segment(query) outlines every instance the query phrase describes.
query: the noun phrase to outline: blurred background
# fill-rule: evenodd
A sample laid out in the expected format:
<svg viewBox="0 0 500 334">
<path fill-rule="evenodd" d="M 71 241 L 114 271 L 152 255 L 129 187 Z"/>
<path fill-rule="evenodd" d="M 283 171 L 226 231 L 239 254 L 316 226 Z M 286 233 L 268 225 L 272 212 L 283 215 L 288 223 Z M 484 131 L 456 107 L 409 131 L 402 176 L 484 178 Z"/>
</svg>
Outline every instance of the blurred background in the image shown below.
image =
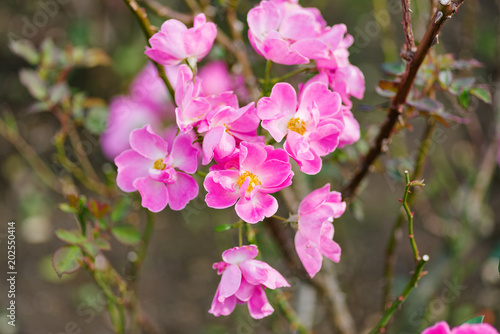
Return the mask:
<svg viewBox="0 0 500 334">
<path fill-rule="evenodd" d="M 489 86 L 494 102 L 488 105 L 473 96 L 466 111 L 453 98 L 437 95 L 447 111 L 468 119 L 466 124 L 439 124 L 430 142 L 428 159 L 424 173 L 426 186 L 419 191 L 412 208 L 416 213 L 415 234 L 421 253 L 431 256 L 426 275 L 397 314 L 389 333 L 419 333 L 424 328 L 443 318 L 456 326 L 478 314 L 486 314 L 486 320 L 500 328 L 500 277 L 497 270 L 500 253 L 500 179 L 497 162 L 500 44 L 499 2 L 491 0 L 467 0 L 440 34 L 436 54 L 450 53 L 457 59 L 476 59 L 484 65 L 473 72 L 476 82 Z M 9 39 L 27 39 L 37 46 L 50 37 L 56 46 L 63 49 L 68 45 L 102 49 L 110 57 L 109 65 L 77 69 L 69 73 L 68 81 L 72 89 L 109 103 L 115 95 L 128 94 L 130 84 L 146 63 L 144 34 L 125 5 L 121 0 L 49 1 L 3 0 L 0 4 L 0 114 L 11 115 L 17 121 L 20 134 L 56 172 L 61 170 L 55 162 L 54 136 L 58 130 L 58 122 L 50 112 L 33 112 L 34 100 L 19 81 L 19 70 L 31 66 L 7 48 Z M 53 235 L 57 228 L 77 228 L 74 216 L 57 209 L 65 198 L 45 185 L 13 145 L 0 136 L 0 268 L 6 268 L 7 221 L 17 222 L 17 327 L 6 325 L 6 283 L 0 286 L 0 334 L 78 333 L 113 334 L 100 290 L 85 270 L 58 278 L 51 266 L 51 254 L 64 243 Z M 250 318 L 245 306 L 238 306 L 232 316 L 216 318 L 207 313 L 220 278 L 210 266 L 220 260 L 221 251 L 237 245 L 237 235 L 233 231 L 213 232 L 215 226 L 237 221 L 234 210 L 209 210 L 203 202 L 204 190 L 182 213 L 166 210 L 159 214 L 139 283 L 138 291 L 142 307 L 162 333 L 289 333 L 288 325 L 277 312 L 261 322 Z M 411 120 L 411 128 L 397 133 L 387 154 L 376 165 L 360 195 L 336 223 L 335 239 L 343 249 L 342 260 L 334 268 L 359 333 L 377 322 L 382 301 L 384 257 L 387 240 L 400 208 L 398 200 L 403 195 L 402 172 L 410 167 L 426 122 L 421 116 Z M 301 1 L 303 7 L 318 7 L 329 25 L 344 23 L 354 38 L 350 59 L 366 76 L 366 93 L 363 101 L 354 101 L 353 112 L 361 126 L 363 138 L 360 142 L 327 158 L 322 174 L 304 178 L 313 190 L 331 181 L 333 190 L 339 190 L 346 182 L 359 155 L 365 151 L 384 118 L 388 99 L 377 95 L 375 88 L 382 77 L 381 64 L 398 61 L 400 48 L 404 41 L 401 24 L 400 2 L 396 0 L 367 0 L 345 1 Z M 268 262 L 282 273 L 295 287 L 285 291 L 293 295 L 292 306 L 300 309 L 307 300 L 298 296 L 305 283 L 285 265 L 279 250 L 260 222 L 261 251 Z M 395 290 L 400 292 L 408 280 L 414 263 L 404 231 L 397 250 L 398 256 L 395 269 Z M 97 133 L 85 137 L 91 162 L 102 176 L 113 172 L 114 164 L 103 155 Z M 423 36 L 429 16 L 428 1 L 412 1 L 413 25 L 417 41 Z M 334 332 L 321 296 L 316 297 L 313 321 L 316 334 Z M 130 248 L 114 241 L 106 255 L 121 274 L 126 272 Z M 248 45 L 248 53 L 257 76 L 262 77 L 265 62 Z M 242 1 L 238 9 L 239 19 L 244 23 L 247 11 L 258 2 Z M 163 4 L 182 12 L 190 12 L 184 2 L 163 0 Z M 287 67 L 276 65 L 273 70 L 276 75 L 286 73 Z M 97 128 L 105 126 L 105 113 L 95 120 Z M 136 210 L 134 219 L 144 222 L 143 211 Z M 215 22 L 225 28 L 224 16 L 216 15 Z M 203 62 L 221 57 L 217 49 Z M 151 15 L 153 24 L 160 25 L 163 20 Z M 288 216 L 287 210 L 281 207 L 279 215 Z M 215 1 L 212 6 L 218 9 L 223 5 Z"/>
</svg>

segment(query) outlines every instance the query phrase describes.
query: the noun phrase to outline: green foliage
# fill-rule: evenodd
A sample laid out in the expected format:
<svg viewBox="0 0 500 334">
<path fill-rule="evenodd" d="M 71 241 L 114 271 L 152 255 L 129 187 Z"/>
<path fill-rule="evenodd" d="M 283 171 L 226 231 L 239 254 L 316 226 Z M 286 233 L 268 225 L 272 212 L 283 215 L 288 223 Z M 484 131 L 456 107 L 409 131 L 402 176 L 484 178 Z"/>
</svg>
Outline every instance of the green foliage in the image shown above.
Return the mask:
<svg viewBox="0 0 500 334">
<path fill-rule="evenodd" d="M 138 243 L 141 239 L 141 235 L 137 228 L 131 225 L 130 225 L 120 224 L 122 225 L 117 225 L 111 228 L 111 231 L 114 237 L 120 242 L 126 245 L 134 245 Z"/>
<path fill-rule="evenodd" d="M 69 244 L 76 245 L 83 244 L 86 240 L 85 236 L 83 236 L 79 230 L 69 230 L 59 229 L 55 231 L 56 236 L 61 240 Z"/>
<path fill-rule="evenodd" d="M 60 248 L 55 252 L 52 259 L 52 263 L 55 270 L 60 278 L 63 274 L 70 274 L 76 272 L 81 266 L 83 262 L 83 254 L 81 250 L 78 246 L 71 245 L 67 245 Z"/>
<path fill-rule="evenodd" d="M 478 316 L 468 320 L 469 321 L 464 322 L 464 324 L 482 324 L 485 316 L 483 315 L 479 316 Z"/>
</svg>

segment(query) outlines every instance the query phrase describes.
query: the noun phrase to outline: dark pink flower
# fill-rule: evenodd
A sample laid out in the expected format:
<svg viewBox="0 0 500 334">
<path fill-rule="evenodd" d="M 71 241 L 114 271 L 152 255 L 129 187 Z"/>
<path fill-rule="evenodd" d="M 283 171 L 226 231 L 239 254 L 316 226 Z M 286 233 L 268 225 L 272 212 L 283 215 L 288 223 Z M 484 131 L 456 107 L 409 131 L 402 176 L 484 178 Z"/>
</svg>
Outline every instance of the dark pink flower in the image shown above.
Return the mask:
<svg viewBox="0 0 500 334">
<path fill-rule="evenodd" d="M 442 321 L 435 324 L 435 325 L 424 330 L 421 334 L 500 334 L 497 330 L 490 325 L 485 323 L 481 324 L 464 324 L 460 326 L 454 328 L 450 330 L 449 326 L 446 322 Z"/>
<path fill-rule="evenodd" d="M 278 208 L 278 202 L 270 193 L 276 192 L 290 185 L 293 174 L 288 156 L 285 151 L 258 143 L 241 142 L 238 153 L 228 157 L 225 161 L 211 167 L 209 172 L 204 182 L 204 186 L 207 191 L 206 202 L 209 207 L 221 209 L 235 205 L 236 212 L 241 219 L 249 223 L 256 223 L 275 214 Z"/>
</svg>

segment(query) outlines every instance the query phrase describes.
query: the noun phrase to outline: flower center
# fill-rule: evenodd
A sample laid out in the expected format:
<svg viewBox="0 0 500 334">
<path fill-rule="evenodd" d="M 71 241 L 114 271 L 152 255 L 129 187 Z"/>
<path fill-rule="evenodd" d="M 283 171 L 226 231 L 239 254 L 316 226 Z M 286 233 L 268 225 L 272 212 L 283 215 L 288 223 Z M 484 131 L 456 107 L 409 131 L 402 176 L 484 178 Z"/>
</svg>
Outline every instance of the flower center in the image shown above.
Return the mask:
<svg viewBox="0 0 500 334">
<path fill-rule="evenodd" d="M 163 163 L 163 159 L 159 159 L 155 161 L 154 165 L 154 169 L 159 170 L 165 170 L 166 166 L 167 165 Z"/>
<path fill-rule="evenodd" d="M 293 131 L 302 135 L 306 132 L 306 125 L 304 121 L 299 118 L 293 118 L 288 121 L 287 128 Z"/>
<path fill-rule="evenodd" d="M 247 177 L 251 179 L 250 180 L 247 190 L 249 192 L 251 192 L 255 186 L 259 185 L 260 183 L 257 176 L 251 172 L 249 172 L 247 171 L 240 175 L 237 181 L 237 183 L 240 189 Z"/>
</svg>

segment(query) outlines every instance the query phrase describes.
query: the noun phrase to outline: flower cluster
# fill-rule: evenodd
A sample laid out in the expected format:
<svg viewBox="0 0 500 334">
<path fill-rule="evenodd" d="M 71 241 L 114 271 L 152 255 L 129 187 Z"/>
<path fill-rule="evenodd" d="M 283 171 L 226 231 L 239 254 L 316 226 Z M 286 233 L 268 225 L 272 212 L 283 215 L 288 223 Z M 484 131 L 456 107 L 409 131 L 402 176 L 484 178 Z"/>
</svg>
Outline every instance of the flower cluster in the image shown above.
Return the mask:
<svg viewBox="0 0 500 334">
<path fill-rule="evenodd" d="M 424 330 L 421 334 L 498 334 L 499 332 L 490 325 L 485 323 L 481 324 L 464 324 L 458 327 L 456 327 L 450 330 L 449 326 L 446 322 L 442 321 L 435 324 L 435 325 Z"/>
<path fill-rule="evenodd" d="M 206 191 L 205 203 L 210 207 L 220 209 L 234 206 L 236 213 L 243 222 L 253 224 L 275 215 L 278 210 L 278 201 L 272 194 L 291 185 L 293 176 L 291 161 L 295 161 L 303 173 L 314 175 L 322 170 L 322 158 L 336 150 L 357 141 L 360 136 L 359 126 L 351 111 L 351 97 L 362 98 L 364 91 L 364 79 L 359 69 L 349 64 L 347 47 L 353 42 L 344 25 L 328 26 L 317 9 L 302 7 L 294 0 L 263 1 L 248 13 L 249 34 L 250 42 L 260 55 L 273 62 L 288 65 L 315 62 L 318 74 L 296 89 L 287 82 L 277 82 L 269 95 L 240 106 L 240 100 L 248 100 L 248 93 L 241 86 L 241 80 L 230 75 L 224 62 L 214 62 L 198 68 L 198 62 L 208 55 L 216 37 L 217 27 L 202 14 L 196 15 L 192 29 L 175 20 L 167 20 L 158 32 L 150 38 L 145 54 L 152 60 L 165 66 L 174 90 L 174 101 L 169 101 L 166 90 L 145 92 L 140 98 L 127 98 L 134 101 L 121 116 L 122 121 L 117 121 L 112 109 L 107 135 L 121 141 L 112 155 L 118 168 L 117 184 L 125 192 L 139 191 L 143 206 L 153 212 L 161 211 L 167 206 L 174 210 L 181 210 L 200 193 L 198 184 L 193 175 L 201 165 L 210 165 L 202 183 Z M 256 245 L 243 246 L 222 253 L 223 262 L 215 263 L 214 267 L 222 277 L 210 310 L 215 316 L 231 314 L 237 303 L 247 303 L 251 316 L 258 319 L 274 312 L 263 290 L 289 286 L 286 280 L 265 262 L 254 260 L 258 253 Z M 336 263 L 340 260 L 341 247 L 332 240 L 334 232 L 333 221 L 344 213 L 346 206 L 339 193 L 330 190 L 330 183 L 304 197 L 299 207 L 297 220 L 290 220 L 297 229 L 294 246 L 307 272 L 312 278 L 320 270 L 324 255 Z M 149 82 L 158 82 L 155 69 L 150 64 L 145 71 L 155 74 L 154 81 L 142 73 L 136 81 L 144 85 Z M 157 117 L 156 109 L 168 107 L 168 118 Z M 164 126 L 175 119 L 175 125 L 167 133 Z"/>
</svg>

